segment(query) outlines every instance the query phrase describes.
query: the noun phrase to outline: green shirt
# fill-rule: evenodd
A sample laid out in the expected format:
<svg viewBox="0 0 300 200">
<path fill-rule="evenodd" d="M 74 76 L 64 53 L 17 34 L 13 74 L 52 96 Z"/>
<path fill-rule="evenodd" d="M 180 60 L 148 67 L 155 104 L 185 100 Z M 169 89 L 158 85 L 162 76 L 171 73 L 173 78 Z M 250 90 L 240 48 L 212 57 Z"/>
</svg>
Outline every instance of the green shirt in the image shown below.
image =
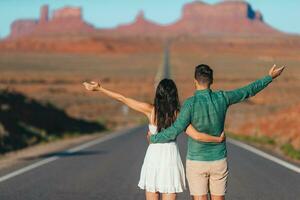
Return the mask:
<svg viewBox="0 0 300 200">
<path fill-rule="evenodd" d="M 168 128 L 163 130 L 155 135 L 150 136 L 151 143 L 164 143 L 174 141 L 178 135 L 184 131 L 190 123 L 199 131 L 215 136 L 219 136 L 224 129 L 225 118 L 228 107 L 233 104 L 240 102 L 256 94 L 266 87 L 266 86 L 273 81 L 271 76 L 267 76 L 244 87 L 230 91 L 212 91 L 211 89 L 199 90 L 196 91 L 194 96 L 190 97 L 184 102 L 177 120 Z M 188 140 L 188 144 L 187 159 L 191 160 L 206 161 L 211 161 L 223 159 L 227 156 L 226 146 L 225 142 L 219 143 L 208 143 L 197 141 L 189 137 Z"/>
</svg>

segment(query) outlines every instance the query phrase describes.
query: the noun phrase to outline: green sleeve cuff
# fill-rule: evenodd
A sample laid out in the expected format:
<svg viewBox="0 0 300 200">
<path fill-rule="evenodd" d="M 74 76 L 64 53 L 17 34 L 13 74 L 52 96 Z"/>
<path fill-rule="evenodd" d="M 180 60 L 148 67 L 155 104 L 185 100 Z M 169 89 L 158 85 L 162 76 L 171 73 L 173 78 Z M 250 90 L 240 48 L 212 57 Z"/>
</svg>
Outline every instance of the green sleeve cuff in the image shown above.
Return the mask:
<svg viewBox="0 0 300 200">
<path fill-rule="evenodd" d="M 265 79 L 267 83 L 271 83 L 273 79 L 270 75 L 268 75 L 263 78 Z"/>
<path fill-rule="evenodd" d="M 150 143 L 155 143 L 155 140 L 154 135 L 151 135 L 150 138 Z"/>
</svg>

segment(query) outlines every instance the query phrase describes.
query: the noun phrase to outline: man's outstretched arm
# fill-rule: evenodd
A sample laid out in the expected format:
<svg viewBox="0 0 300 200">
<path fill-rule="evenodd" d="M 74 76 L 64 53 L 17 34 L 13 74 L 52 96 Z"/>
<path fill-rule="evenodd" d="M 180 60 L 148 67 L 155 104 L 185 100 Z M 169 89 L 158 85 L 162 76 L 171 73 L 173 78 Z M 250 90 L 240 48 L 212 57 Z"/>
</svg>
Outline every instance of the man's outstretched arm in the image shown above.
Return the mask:
<svg viewBox="0 0 300 200">
<path fill-rule="evenodd" d="M 269 85 L 272 81 L 272 80 L 276 78 L 281 74 L 285 67 L 276 68 L 276 65 L 275 65 L 270 69 L 269 74 L 261 79 L 257 80 L 246 86 L 235 90 L 229 91 L 225 91 L 224 93 L 225 97 L 227 100 L 228 105 L 231 105 L 242 101 L 257 94 L 257 93 L 261 91 Z"/>
<path fill-rule="evenodd" d="M 187 99 L 182 107 L 181 111 L 176 120 L 169 128 L 165 129 L 158 133 L 150 137 L 150 142 L 153 143 L 166 143 L 176 139 L 177 136 L 181 133 L 187 128 L 191 121 L 191 102 L 188 100 Z"/>
</svg>

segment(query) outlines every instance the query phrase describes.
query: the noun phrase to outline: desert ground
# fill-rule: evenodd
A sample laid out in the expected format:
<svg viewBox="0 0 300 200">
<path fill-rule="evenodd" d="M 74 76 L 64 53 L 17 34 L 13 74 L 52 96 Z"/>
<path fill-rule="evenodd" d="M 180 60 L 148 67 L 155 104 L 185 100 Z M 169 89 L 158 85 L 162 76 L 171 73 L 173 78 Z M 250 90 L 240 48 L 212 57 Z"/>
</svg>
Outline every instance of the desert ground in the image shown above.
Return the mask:
<svg viewBox="0 0 300 200">
<path fill-rule="evenodd" d="M 1 73 L 0 88 L 17 91 L 41 102 L 50 102 L 73 117 L 100 122 L 110 129 L 129 125 L 146 123 L 145 117 L 96 92 L 86 92 L 81 83 L 86 80 L 96 80 L 101 82 L 104 87 L 117 91 L 127 96 L 151 103 L 153 101 L 155 77 L 163 61 L 163 40 L 144 39 L 128 40 L 105 40 L 105 49 L 101 39 L 94 39 L 93 46 L 87 51 L 89 43 L 77 42 L 82 48 L 72 49 L 70 45 L 74 43 L 59 43 L 52 49 L 53 45 L 44 45 L 37 40 L 34 41 L 34 48 L 30 50 L 27 46 L 20 43 L 0 48 L 0 69 Z M 276 80 L 265 90 L 250 100 L 232 107 L 229 111 L 225 129 L 235 134 L 244 135 L 266 136 L 271 138 L 281 145 L 288 143 L 300 150 L 300 137 L 297 131 L 299 127 L 299 113 L 295 112 L 299 105 L 300 82 L 299 78 L 300 66 L 300 41 L 299 37 L 270 38 L 266 39 L 256 38 L 203 38 L 193 39 L 181 38 L 171 40 L 170 53 L 171 73 L 178 86 L 181 101 L 193 94 L 193 70 L 196 65 L 202 63 L 208 64 L 214 69 L 215 77 L 213 89 L 220 90 L 228 90 L 243 86 L 267 74 L 268 70 L 274 64 L 288 66 L 283 76 Z M 288 130 L 286 126 L 292 127 Z"/>
</svg>

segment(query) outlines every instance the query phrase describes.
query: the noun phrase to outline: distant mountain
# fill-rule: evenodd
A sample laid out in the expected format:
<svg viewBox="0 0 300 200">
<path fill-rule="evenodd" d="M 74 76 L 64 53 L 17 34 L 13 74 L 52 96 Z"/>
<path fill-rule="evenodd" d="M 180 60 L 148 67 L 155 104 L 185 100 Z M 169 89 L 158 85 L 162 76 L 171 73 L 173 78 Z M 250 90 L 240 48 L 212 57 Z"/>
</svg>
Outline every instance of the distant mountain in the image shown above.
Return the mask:
<svg viewBox="0 0 300 200">
<path fill-rule="evenodd" d="M 112 31 L 116 31 L 121 34 L 142 35 L 150 36 L 155 35 L 173 36 L 180 35 L 192 36 L 203 35 L 251 35 L 282 34 L 277 30 L 268 25 L 263 21 L 263 17 L 261 13 L 252 9 L 251 5 L 243 1 L 226 1 L 212 5 L 204 3 L 200 1 L 196 1 L 183 6 L 182 15 L 180 19 L 174 23 L 166 26 L 156 24 L 144 18 L 143 12 L 138 15 L 133 23 L 125 25 L 121 25 Z"/>
<path fill-rule="evenodd" d="M 226 1 L 212 5 L 197 1 L 184 5 L 181 18 L 172 24 L 168 25 L 161 25 L 150 21 L 145 18 L 143 12 L 140 12 L 136 18 L 132 23 L 120 25 L 116 28 L 112 29 L 98 29 L 83 20 L 81 8 L 73 7 L 66 7 L 54 11 L 52 17 L 49 19 L 49 9 L 47 5 L 41 8 L 40 20 L 25 20 L 23 19 L 14 21 L 11 26 L 11 33 L 9 38 L 13 39 L 25 36 L 35 35 L 39 36 L 43 35 L 68 34 L 98 34 L 124 36 L 132 36 L 171 37 L 181 35 L 188 36 L 211 35 L 273 35 L 284 34 L 264 23 L 262 14 L 258 11 L 253 10 L 249 3 L 242 1 Z"/>
<path fill-rule="evenodd" d="M 122 35 L 138 35 L 142 36 L 144 35 L 157 36 L 163 32 L 165 27 L 156 23 L 152 22 L 148 20 L 144 17 L 144 12 L 141 11 L 137 16 L 134 21 L 133 23 L 120 25 L 116 28 L 115 29 L 107 30 L 109 32 L 114 32 L 118 33 Z"/>
<path fill-rule="evenodd" d="M 251 5 L 243 1 L 226 1 L 213 5 L 208 4 L 198 1 L 184 5 L 182 13 L 182 17 L 176 22 L 167 28 L 172 32 L 189 35 L 208 34 L 215 34 L 219 35 L 224 34 L 248 34 L 252 35 L 271 34 L 277 34 L 280 32 L 264 23 L 262 14 L 258 11 L 254 11 L 251 6 Z"/>
<path fill-rule="evenodd" d="M 81 8 L 73 7 L 65 7 L 54 11 L 51 20 L 49 17 L 49 9 L 47 5 L 41 7 L 40 16 L 39 20 L 33 19 L 23 19 L 14 21 L 11 26 L 11 33 L 9 38 L 13 39 L 25 36 L 32 35 L 43 35 L 64 34 L 68 34 L 89 33 L 94 32 L 95 28 L 91 25 L 85 22 L 82 17 L 82 13 Z"/>
</svg>

